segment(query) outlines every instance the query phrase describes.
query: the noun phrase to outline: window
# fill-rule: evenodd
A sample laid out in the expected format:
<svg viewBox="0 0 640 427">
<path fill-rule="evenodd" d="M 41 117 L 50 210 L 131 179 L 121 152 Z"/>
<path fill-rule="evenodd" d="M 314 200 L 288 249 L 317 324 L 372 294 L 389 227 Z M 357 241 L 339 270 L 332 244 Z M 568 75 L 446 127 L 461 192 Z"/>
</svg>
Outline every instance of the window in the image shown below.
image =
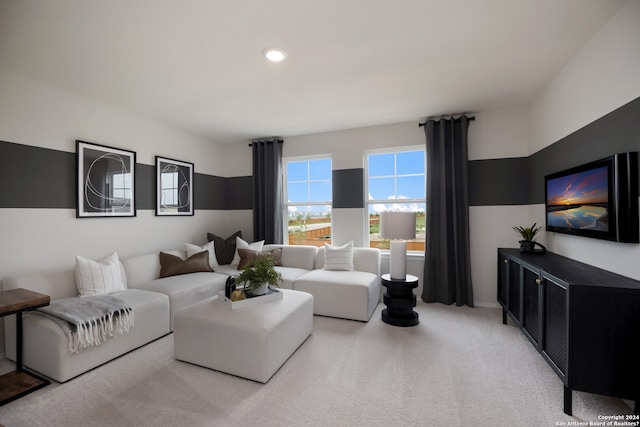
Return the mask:
<svg viewBox="0 0 640 427">
<path fill-rule="evenodd" d="M 178 180 L 178 172 L 169 170 L 171 171 L 161 173 L 161 178 L 162 204 L 167 208 L 177 208 L 179 203 L 178 198 L 178 190 L 179 185 Z"/>
<path fill-rule="evenodd" d="M 417 213 L 416 228 L 416 239 L 407 242 L 407 250 L 425 251 L 425 221 L 426 187 L 425 173 L 426 163 L 426 150 L 421 147 L 406 147 L 402 148 L 372 151 L 365 153 L 365 164 L 367 176 L 367 210 L 369 229 L 369 246 L 388 250 L 389 244 L 388 240 L 380 239 L 380 212 L 389 211 L 411 211 Z"/>
<path fill-rule="evenodd" d="M 111 174 L 112 184 L 112 192 L 111 196 L 113 201 L 117 203 L 131 198 L 131 173 L 114 173 Z"/>
<path fill-rule="evenodd" d="M 308 158 L 285 159 L 285 196 L 287 211 L 286 217 L 287 223 L 286 229 L 288 235 L 285 239 L 290 245 L 307 245 L 324 246 L 324 242 L 331 243 L 332 166 L 330 157 L 315 157 Z"/>
</svg>

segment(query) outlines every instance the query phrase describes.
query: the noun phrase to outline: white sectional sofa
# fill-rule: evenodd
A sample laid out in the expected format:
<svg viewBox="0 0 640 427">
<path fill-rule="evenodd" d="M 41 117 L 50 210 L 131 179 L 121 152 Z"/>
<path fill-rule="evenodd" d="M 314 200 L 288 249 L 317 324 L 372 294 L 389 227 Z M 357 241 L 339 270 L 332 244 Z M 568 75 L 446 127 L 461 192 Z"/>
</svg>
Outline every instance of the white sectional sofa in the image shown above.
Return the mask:
<svg viewBox="0 0 640 427">
<path fill-rule="evenodd" d="M 213 296 L 224 289 L 227 278 L 238 273 L 237 266 L 229 265 L 216 267 L 214 272 L 198 272 L 160 278 L 159 252 L 135 256 L 121 260 L 126 289 L 110 294 L 123 300 L 133 309 L 135 325 L 129 332 L 78 353 L 70 354 L 67 336 L 56 322 L 42 315 L 26 314 L 23 321 L 23 365 L 58 382 L 65 382 L 85 372 L 172 332 L 174 314 L 181 309 Z M 265 245 L 263 251 L 282 248 L 281 266 L 276 267 L 283 277 L 282 288 L 304 291 L 314 295 L 314 314 L 363 321 L 368 321 L 380 299 L 380 250 L 367 248 L 353 248 L 353 259 L 356 271 L 328 271 L 323 269 L 325 251 L 312 246 Z M 45 270 L 2 278 L 2 290 L 25 288 L 48 295 L 53 300 L 78 296 L 73 269 L 61 270 Z M 5 348 L 7 357 L 14 361 L 16 355 L 15 316 L 4 317 L 5 329 Z M 177 250 L 170 253 L 186 260 L 186 251 Z"/>
<path fill-rule="evenodd" d="M 295 279 L 293 289 L 310 293 L 314 296 L 314 314 L 318 315 L 343 318 L 368 322 L 380 299 L 380 250 L 372 248 L 354 248 L 353 253 L 354 271 L 325 270 L 325 248 L 319 248 L 316 257 L 315 268 Z"/>
<path fill-rule="evenodd" d="M 164 294 L 131 288 L 111 294 L 126 302 L 133 310 L 135 318 L 135 325 L 128 333 L 106 341 L 99 345 L 74 354 L 70 354 L 68 337 L 58 324 L 49 318 L 32 314 L 25 315 L 23 319 L 23 365 L 58 382 L 65 382 L 83 373 L 169 333 L 170 318 L 169 298 Z M 65 271 L 45 271 L 4 278 L 2 282 L 3 290 L 23 288 L 49 295 L 52 300 L 78 296 L 73 269 Z M 5 344 L 6 356 L 13 361 L 16 356 L 16 335 L 15 316 L 4 317 L 5 328 Z"/>
<path fill-rule="evenodd" d="M 380 250 L 373 248 L 353 248 L 354 271 L 334 270 L 325 270 L 325 248 L 312 246 L 295 246 L 270 244 L 264 246 L 262 251 L 270 251 L 278 248 L 282 248 L 281 266 L 275 266 L 276 270 L 280 272 L 283 278 L 282 288 L 291 289 L 307 292 L 314 296 L 314 314 L 318 315 L 363 321 L 368 321 L 380 300 Z M 234 275 L 238 273 L 237 267 L 232 265 L 216 267 L 216 271 L 229 275 Z"/>
</svg>

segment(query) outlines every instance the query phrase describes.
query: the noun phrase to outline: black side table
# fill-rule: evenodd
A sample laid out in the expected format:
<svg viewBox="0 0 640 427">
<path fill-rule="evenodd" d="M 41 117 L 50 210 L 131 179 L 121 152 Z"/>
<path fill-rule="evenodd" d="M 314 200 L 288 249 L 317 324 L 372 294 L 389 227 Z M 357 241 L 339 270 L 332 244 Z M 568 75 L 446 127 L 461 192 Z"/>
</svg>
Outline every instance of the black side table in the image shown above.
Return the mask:
<svg viewBox="0 0 640 427">
<path fill-rule="evenodd" d="M 382 320 L 386 323 L 396 326 L 416 326 L 419 322 L 419 318 L 418 314 L 412 310 L 416 305 L 416 297 L 413 293 L 413 289 L 418 287 L 418 277 L 407 274 L 405 280 L 391 279 L 390 274 L 381 275 L 382 285 L 388 289 L 383 295 L 383 301 L 387 308 L 382 310 Z"/>
</svg>

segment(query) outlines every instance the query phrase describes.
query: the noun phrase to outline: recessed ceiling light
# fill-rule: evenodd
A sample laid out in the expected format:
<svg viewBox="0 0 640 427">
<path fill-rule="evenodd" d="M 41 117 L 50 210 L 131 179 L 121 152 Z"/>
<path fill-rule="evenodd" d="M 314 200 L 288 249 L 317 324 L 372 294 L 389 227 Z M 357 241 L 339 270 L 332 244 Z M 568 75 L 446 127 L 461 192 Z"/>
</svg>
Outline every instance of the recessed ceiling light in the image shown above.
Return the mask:
<svg viewBox="0 0 640 427">
<path fill-rule="evenodd" d="M 283 49 L 275 47 L 267 47 L 269 48 L 265 48 L 262 52 L 263 54 L 269 61 L 274 62 L 280 62 L 287 58 L 287 52 Z"/>
</svg>

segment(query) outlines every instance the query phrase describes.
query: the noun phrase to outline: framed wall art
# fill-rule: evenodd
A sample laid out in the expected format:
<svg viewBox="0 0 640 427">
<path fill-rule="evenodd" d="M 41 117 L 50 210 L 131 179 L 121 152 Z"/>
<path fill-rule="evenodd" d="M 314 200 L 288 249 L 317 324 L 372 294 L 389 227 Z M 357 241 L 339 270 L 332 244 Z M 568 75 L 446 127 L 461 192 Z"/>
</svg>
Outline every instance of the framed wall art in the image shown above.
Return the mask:
<svg viewBox="0 0 640 427">
<path fill-rule="evenodd" d="M 181 216 L 194 215 L 193 198 L 193 184 L 194 164 L 189 162 L 180 161 L 156 156 L 156 181 L 157 185 L 156 208 L 156 216 Z"/>
<path fill-rule="evenodd" d="M 76 144 L 77 160 L 77 208 L 76 217 L 80 218 L 91 217 L 131 217 L 136 216 L 135 194 L 135 174 L 136 152 L 91 143 L 77 140 Z"/>
</svg>

